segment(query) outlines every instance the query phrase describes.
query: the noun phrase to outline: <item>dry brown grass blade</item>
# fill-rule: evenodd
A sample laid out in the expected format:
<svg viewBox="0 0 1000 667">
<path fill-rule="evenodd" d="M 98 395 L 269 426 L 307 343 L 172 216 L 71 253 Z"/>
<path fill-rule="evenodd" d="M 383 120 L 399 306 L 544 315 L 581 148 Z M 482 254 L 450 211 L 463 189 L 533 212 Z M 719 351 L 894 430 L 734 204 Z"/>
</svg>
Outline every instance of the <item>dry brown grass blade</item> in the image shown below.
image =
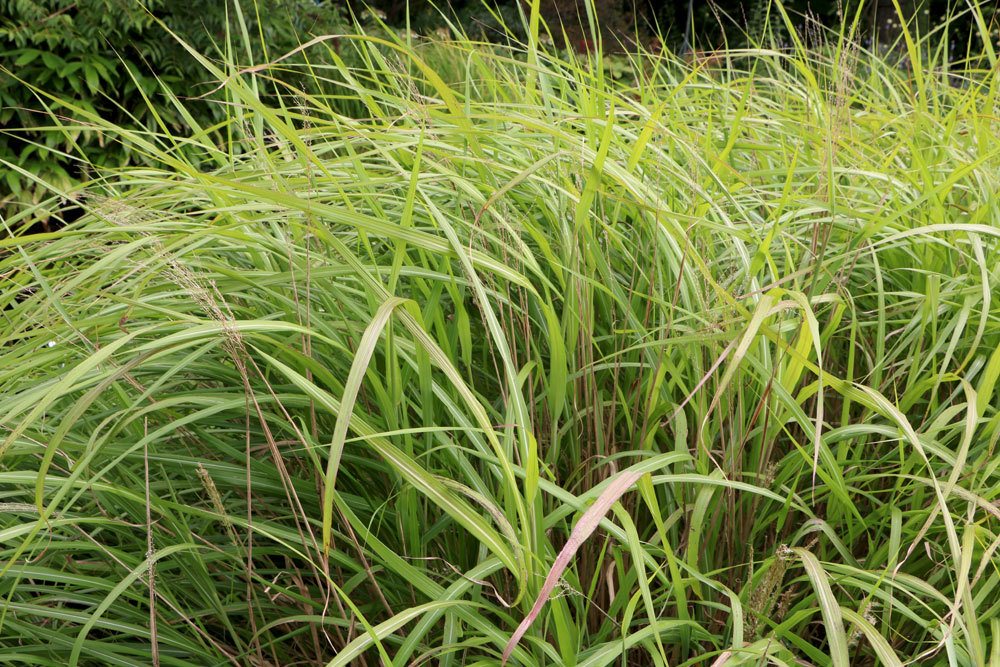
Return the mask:
<svg viewBox="0 0 1000 667">
<path fill-rule="evenodd" d="M 502 658 L 502 665 L 506 663 L 519 641 L 540 613 L 549 596 L 580 546 L 587 540 L 613 505 L 644 473 L 627 471 L 618 475 L 600 495 L 593 504 L 583 515 L 574 528 L 569 538 L 555 560 L 529 613 L 522 621 L 506 645 Z"/>
</svg>

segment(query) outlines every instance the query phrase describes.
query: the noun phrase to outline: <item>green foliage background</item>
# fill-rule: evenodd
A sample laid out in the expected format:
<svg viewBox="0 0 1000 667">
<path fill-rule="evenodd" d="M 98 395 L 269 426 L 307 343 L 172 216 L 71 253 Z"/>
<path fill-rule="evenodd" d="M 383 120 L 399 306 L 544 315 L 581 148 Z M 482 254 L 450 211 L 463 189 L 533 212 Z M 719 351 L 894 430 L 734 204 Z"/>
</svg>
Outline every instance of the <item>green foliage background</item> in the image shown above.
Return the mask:
<svg viewBox="0 0 1000 667">
<path fill-rule="evenodd" d="M 160 92 L 164 85 L 180 96 L 197 96 L 209 92 L 214 84 L 206 80 L 205 71 L 181 43 L 165 34 L 164 27 L 181 37 L 193 49 L 211 57 L 222 57 L 228 31 L 247 29 L 242 52 L 229 54 L 230 60 L 260 62 L 267 52 L 284 53 L 298 46 L 299 39 L 344 25 L 344 12 L 339 3 L 308 0 L 262 0 L 247 6 L 244 26 L 236 29 L 238 7 L 230 3 L 207 0 L 0 0 L 0 128 L 0 161 L 18 167 L 6 169 L 0 191 L 0 207 L 16 202 L 37 204 L 51 187 L 68 191 L 94 167 L 117 167 L 143 162 L 146 158 L 128 142 L 109 143 L 101 132 L 68 119 L 71 106 L 100 116 L 118 125 L 176 131 L 188 124 L 176 105 L 168 103 Z M 208 127 L 225 117 L 219 105 L 206 103 L 187 106 L 196 124 Z M 48 110 L 65 120 L 65 131 L 53 130 Z M 155 97 L 155 108 L 146 102 Z"/>
<path fill-rule="evenodd" d="M 509 0 L 451 0 L 434 5 L 422 0 L 376 0 L 370 3 L 336 0 L 268 0 L 246 3 L 244 22 L 238 21 L 239 6 L 226 0 L 0 0 L 0 166 L 0 210 L 7 213 L 41 201 L 51 190 L 68 192 L 87 180 L 97 167 L 118 167 L 147 163 L 149 158 L 127 141 L 110 144 L 99 130 L 75 121 L 81 111 L 98 115 L 116 125 L 175 133 L 191 124 L 207 129 L 225 120 L 225 112 L 212 100 L 186 106 L 191 123 L 162 91 L 168 88 L 180 98 L 201 96 L 213 88 L 203 69 L 180 42 L 163 31 L 168 29 L 200 54 L 235 63 L 261 63 L 267 54 L 285 54 L 314 35 L 345 31 L 351 13 L 366 17 L 369 5 L 393 25 L 406 25 L 429 34 L 449 21 L 475 36 L 489 40 L 524 39 L 516 3 Z M 699 48 L 714 48 L 723 43 L 737 47 L 762 30 L 769 3 L 764 0 L 728 0 L 693 4 L 690 17 L 686 0 L 657 3 L 623 1 L 594 4 L 606 51 L 616 51 L 618 44 L 653 41 L 654 26 L 663 43 L 677 48 L 684 42 L 686 20 L 693 20 L 692 43 Z M 541 0 L 541 14 L 552 26 L 561 25 L 554 35 L 576 49 L 592 49 L 583 0 Z M 783 4 L 829 25 L 837 21 L 839 3 L 790 1 Z M 901 3 L 903 14 L 922 14 L 925 7 L 936 17 L 949 14 L 949 3 L 911 0 Z M 975 40 L 977 32 L 967 18 L 950 29 L 962 41 Z M 242 32 L 238 52 L 225 53 L 227 34 Z M 988 21 L 996 14 L 996 3 L 978 3 L 979 10 Z M 64 125 L 54 127 L 47 115 L 52 112 Z M 726 24 L 734 33 L 723 38 L 719 31 Z M 857 2 L 846 2 L 843 11 L 852 12 Z M 875 20 L 875 13 L 866 9 L 865 22 Z"/>
</svg>

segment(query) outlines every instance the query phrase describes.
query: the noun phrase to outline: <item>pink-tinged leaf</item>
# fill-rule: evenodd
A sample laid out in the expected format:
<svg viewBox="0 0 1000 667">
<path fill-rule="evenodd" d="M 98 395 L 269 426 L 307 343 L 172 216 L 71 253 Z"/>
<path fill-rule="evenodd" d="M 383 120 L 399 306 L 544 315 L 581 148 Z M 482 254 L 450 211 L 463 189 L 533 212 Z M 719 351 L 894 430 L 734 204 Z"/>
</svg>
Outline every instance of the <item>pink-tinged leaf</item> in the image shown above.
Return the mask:
<svg viewBox="0 0 1000 667">
<path fill-rule="evenodd" d="M 502 664 L 505 665 L 519 641 L 537 617 L 578 548 L 589 538 L 614 503 L 642 476 L 645 472 L 625 471 L 615 478 L 586 511 L 575 526 L 569 538 L 555 560 L 529 613 L 522 621 L 506 645 L 502 658 Z"/>
<path fill-rule="evenodd" d="M 722 667 L 733 655 L 732 651 L 727 650 L 720 655 L 712 664 L 711 667 Z"/>
</svg>

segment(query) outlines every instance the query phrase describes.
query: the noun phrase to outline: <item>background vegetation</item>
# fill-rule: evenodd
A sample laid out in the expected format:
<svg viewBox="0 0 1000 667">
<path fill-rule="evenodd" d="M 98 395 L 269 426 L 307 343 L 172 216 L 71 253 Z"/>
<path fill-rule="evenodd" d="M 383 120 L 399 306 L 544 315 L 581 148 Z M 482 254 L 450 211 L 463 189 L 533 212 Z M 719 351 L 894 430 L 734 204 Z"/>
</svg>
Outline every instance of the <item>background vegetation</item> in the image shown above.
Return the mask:
<svg viewBox="0 0 1000 667">
<path fill-rule="evenodd" d="M 203 96 L 220 103 L 224 98 L 210 94 L 214 85 L 187 49 L 237 67 L 268 61 L 272 56 L 287 53 L 314 36 L 346 32 L 352 17 L 371 30 L 413 30 L 422 34 L 447 33 L 453 25 L 475 38 L 500 43 L 525 42 L 527 24 L 521 21 L 532 3 L 513 0 L 384 0 L 336 2 L 329 0 L 259 0 L 246 6 L 215 0 L 0 0 L 0 160 L 9 165 L 0 179 L 0 210 L 9 213 L 45 198 L 48 183 L 67 191 L 88 178 L 95 167 L 117 167 L 147 163 L 150 158 L 126 141 L 107 141 L 102 133 L 85 125 L 73 133 L 47 132 L 49 113 L 63 118 L 66 103 L 84 107 L 119 126 L 152 131 L 162 125 L 175 134 L 191 123 L 176 106 L 160 98 L 161 85 L 185 101 L 185 112 L 210 135 L 224 119 L 220 105 L 192 103 Z M 539 17 L 551 28 L 555 45 L 582 53 L 602 50 L 617 75 L 628 71 L 627 54 L 638 47 L 655 52 L 664 46 L 680 54 L 751 46 L 766 30 L 776 37 L 776 47 L 789 48 L 792 44 L 781 25 L 767 25 L 771 0 L 714 0 L 710 2 L 627 0 L 589 3 L 584 0 L 538 0 Z M 952 61 L 983 53 L 982 28 L 972 20 L 975 14 L 991 25 L 998 3 L 978 2 L 977 12 L 955 11 L 947 0 L 896 0 L 879 0 L 866 3 L 858 16 L 857 40 L 867 46 L 902 47 L 901 25 L 908 24 L 915 35 L 925 35 L 933 28 Z M 785 3 L 797 31 L 839 26 L 845 11 L 851 16 L 862 6 L 856 1 L 790 0 Z M 74 205 L 65 210 L 58 206 L 37 218 L 44 228 L 54 227 L 79 213 Z M 294 83 L 308 92 L 318 92 L 308 77 Z M 181 38 L 187 46 L 166 35 L 164 28 Z"/>
<path fill-rule="evenodd" d="M 778 3 L 754 43 L 707 58 L 638 49 L 620 60 L 562 50 L 530 12 L 523 45 L 422 37 L 379 28 L 316 41 L 287 59 L 245 67 L 253 13 L 244 11 L 220 43 L 221 62 L 187 51 L 218 91 L 207 101 L 184 100 L 163 83 L 144 98 L 151 129 L 37 87 L 22 91 L 60 113 L 40 117 L 38 131 L 67 143 L 84 130 L 143 157 L 129 168 L 104 168 L 83 148 L 67 154 L 88 168 L 85 187 L 72 191 L 8 161 L 8 166 L 46 189 L 48 197 L 7 217 L 0 247 L 0 663 L 43 665 L 500 664 L 616 665 L 983 665 L 1000 663 L 1000 458 L 1000 307 L 993 291 L 1000 285 L 1000 88 L 988 14 L 975 4 L 958 18 L 976 27 L 981 50 L 952 58 L 944 29 L 921 35 L 902 30 L 899 55 L 871 52 L 858 39 L 863 13 L 845 14 L 836 30 L 804 33 Z M 77 219 L 47 231 L 36 222 L 72 198 Z M 190 110 L 214 104 L 211 130 Z M 533 622 L 516 646 L 510 640 L 525 618 Z"/>
<path fill-rule="evenodd" d="M 265 0 L 247 5 L 244 17 L 238 5 L 212 0 L 155 0 L 142 2 L 125 0 L 0 0 L 0 128 L 0 159 L 15 166 L 5 170 L 0 189 L 0 205 L 37 203 L 47 195 L 46 182 L 65 189 L 85 179 L 93 168 L 122 166 L 145 162 L 149 158 L 128 142 L 110 140 L 96 128 L 82 127 L 68 134 L 45 131 L 51 124 L 51 115 L 68 120 L 67 105 L 83 108 L 117 125 L 150 129 L 161 126 L 178 133 L 190 122 L 177 107 L 163 102 L 159 92 L 164 85 L 180 97 L 197 97 L 209 92 L 213 86 L 202 66 L 187 52 L 189 47 L 209 56 L 246 64 L 264 61 L 272 54 L 282 54 L 298 46 L 300 36 L 313 32 L 332 33 L 346 25 L 340 5 L 306 0 Z M 189 112 L 198 124 L 209 129 L 224 118 L 218 105 L 189 105 Z M 242 30 L 237 51 L 226 51 L 233 29 Z M 186 46 L 168 36 L 165 28 L 184 39 Z"/>
</svg>

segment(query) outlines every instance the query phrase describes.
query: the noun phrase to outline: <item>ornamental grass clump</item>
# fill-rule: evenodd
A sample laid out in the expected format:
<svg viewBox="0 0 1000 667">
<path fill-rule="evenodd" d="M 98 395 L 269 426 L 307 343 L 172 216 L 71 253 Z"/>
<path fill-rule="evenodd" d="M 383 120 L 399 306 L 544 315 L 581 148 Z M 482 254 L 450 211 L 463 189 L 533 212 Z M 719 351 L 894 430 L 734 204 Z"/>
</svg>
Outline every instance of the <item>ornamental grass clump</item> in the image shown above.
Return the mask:
<svg viewBox="0 0 1000 667">
<path fill-rule="evenodd" d="M 577 57 L 546 52 L 532 13 L 527 44 L 483 44 L 460 35 L 442 42 L 377 30 L 315 39 L 287 61 L 223 64 L 191 52 L 218 85 L 226 120 L 216 127 L 128 129 L 67 103 L 48 131 L 69 134 L 86 125 L 143 153 L 145 166 L 99 171 L 79 192 L 53 190 L 46 214 L 62 199 L 79 208 L 75 221 L 49 232 L 31 224 L 31 209 L 5 220 L 0 280 L 0 663 L 51 665 L 498 665 L 690 665 L 987 665 L 1000 661 L 998 460 L 1000 350 L 1000 92 L 992 50 L 988 68 L 945 62 L 934 35 L 906 36 L 907 68 L 858 47 L 852 16 L 839 32 L 782 50 L 766 37 L 707 72 L 670 53 L 633 52 L 627 77 L 610 78 L 599 51 Z M 150 106 L 202 104 L 163 91 Z M 773 23 L 795 28 L 777 4 Z"/>
</svg>

